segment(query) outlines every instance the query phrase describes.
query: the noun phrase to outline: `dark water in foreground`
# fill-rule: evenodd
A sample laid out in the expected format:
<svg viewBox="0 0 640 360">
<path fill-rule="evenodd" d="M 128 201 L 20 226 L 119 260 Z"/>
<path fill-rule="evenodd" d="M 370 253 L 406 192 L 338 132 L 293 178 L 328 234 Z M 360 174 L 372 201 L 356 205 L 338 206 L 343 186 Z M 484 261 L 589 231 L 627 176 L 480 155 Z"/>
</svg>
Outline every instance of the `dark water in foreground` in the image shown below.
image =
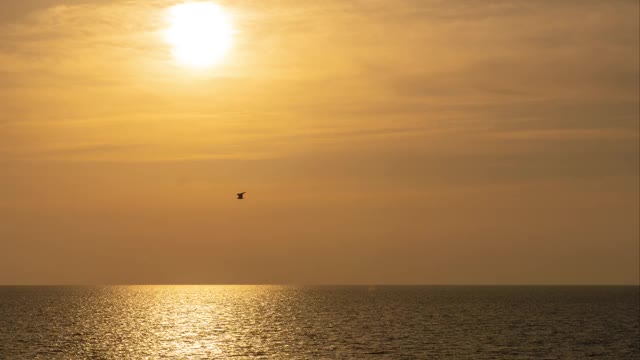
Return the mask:
<svg viewBox="0 0 640 360">
<path fill-rule="evenodd" d="M 0 287 L 0 359 L 254 359 L 600 359 L 640 359 L 640 307 L 638 287 L 290 287 L 268 286 L 115 286 L 111 287 Z"/>
</svg>

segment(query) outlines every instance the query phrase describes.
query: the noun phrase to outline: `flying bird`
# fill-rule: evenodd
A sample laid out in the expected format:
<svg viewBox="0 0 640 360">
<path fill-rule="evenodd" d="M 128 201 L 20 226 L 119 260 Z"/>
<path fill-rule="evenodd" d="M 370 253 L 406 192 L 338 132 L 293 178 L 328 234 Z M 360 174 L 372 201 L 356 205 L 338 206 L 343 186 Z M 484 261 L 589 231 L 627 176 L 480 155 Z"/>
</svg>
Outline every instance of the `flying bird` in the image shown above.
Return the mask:
<svg viewBox="0 0 640 360">
<path fill-rule="evenodd" d="M 244 194 L 247 192 L 242 192 L 237 194 L 237 199 L 241 200 L 244 199 Z"/>
</svg>

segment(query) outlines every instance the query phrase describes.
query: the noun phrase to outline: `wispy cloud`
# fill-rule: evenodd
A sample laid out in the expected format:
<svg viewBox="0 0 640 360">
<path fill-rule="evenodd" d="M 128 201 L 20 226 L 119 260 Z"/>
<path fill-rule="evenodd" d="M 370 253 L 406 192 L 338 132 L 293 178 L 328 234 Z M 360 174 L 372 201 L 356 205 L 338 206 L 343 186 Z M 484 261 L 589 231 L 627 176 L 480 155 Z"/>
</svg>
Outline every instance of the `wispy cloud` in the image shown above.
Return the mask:
<svg viewBox="0 0 640 360">
<path fill-rule="evenodd" d="M 205 282 L 256 281 L 251 273 L 277 281 L 372 282 L 496 282 L 496 274 L 506 274 L 503 280 L 534 283 L 638 283 L 639 79 L 639 1 L 561 0 L 557 1 L 397 0 L 219 0 L 232 15 L 236 30 L 233 48 L 221 65 L 201 72 L 177 66 L 163 37 L 165 9 L 179 0 L 4 0 L 0 18 L 0 283 L 137 282 L 130 274 L 144 273 L 146 282 L 166 281 L 168 263 L 176 279 Z M 70 256 L 82 260 L 59 270 L 60 260 Z M 251 199 L 240 203 L 233 198 L 238 191 L 248 191 Z M 354 275 L 354 258 L 366 266 Z M 25 261 L 37 266 L 25 275 Z M 274 260 L 265 272 L 265 259 Z"/>
<path fill-rule="evenodd" d="M 226 64 L 207 73 L 192 73 L 175 65 L 162 38 L 165 10 L 173 1 L 136 2 L 132 1 L 55 3 L 24 9 L 20 16 L 0 22 L 0 99 L 6 106 L 0 117 L 3 157 L 32 158 L 81 159 L 148 160 L 230 157 L 282 157 L 323 152 L 325 146 L 338 148 L 348 156 L 381 146 L 391 153 L 398 150 L 387 146 L 400 138 L 416 152 L 447 159 L 446 151 L 467 152 L 469 156 L 495 148 L 485 139 L 552 139 L 557 142 L 596 141 L 606 153 L 612 137 L 632 145 L 638 142 L 638 40 L 637 1 L 537 3 L 518 1 L 484 3 L 480 2 L 397 1 L 325 2 L 222 2 L 233 15 L 237 30 L 235 46 Z M 422 142 L 438 143 L 438 138 L 455 140 L 462 133 L 475 147 L 442 148 L 422 146 Z M 374 163 L 380 154 L 370 150 L 366 160 Z M 536 157 L 535 146 L 528 149 Z"/>
</svg>

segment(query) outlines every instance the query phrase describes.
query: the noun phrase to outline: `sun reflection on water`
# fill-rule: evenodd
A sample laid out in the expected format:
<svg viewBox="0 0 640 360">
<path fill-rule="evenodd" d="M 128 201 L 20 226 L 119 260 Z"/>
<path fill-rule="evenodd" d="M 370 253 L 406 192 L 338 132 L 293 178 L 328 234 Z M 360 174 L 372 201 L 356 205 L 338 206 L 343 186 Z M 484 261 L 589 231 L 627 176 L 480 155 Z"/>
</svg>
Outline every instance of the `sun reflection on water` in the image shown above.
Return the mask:
<svg viewBox="0 0 640 360">
<path fill-rule="evenodd" d="M 0 289 L 0 359 L 158 359 L 162 358 L 175 359 L 369 359 L 375 356 L 381 358 L 456 358 L 493 359 L 514 353 L 514 343 L 523 357 L 531 358 L 543 351 L 554 357 L 582 358 L 606 346 L 615 354 L 637 354 L 633 335 L 638 333 L 638 291 L 636 287 L 613 289 L 562 287 L 555 288 L 391 287 L 178 286 L 116 286 L 112 287 L 53 287 Z"/>
</svg>

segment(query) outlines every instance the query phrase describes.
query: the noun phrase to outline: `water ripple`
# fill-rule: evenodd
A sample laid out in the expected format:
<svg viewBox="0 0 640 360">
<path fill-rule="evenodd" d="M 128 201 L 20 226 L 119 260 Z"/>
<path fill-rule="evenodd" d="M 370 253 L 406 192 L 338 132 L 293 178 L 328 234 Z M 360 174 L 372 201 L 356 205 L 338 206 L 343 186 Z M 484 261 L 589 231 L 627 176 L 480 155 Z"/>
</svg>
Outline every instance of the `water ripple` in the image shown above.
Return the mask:
<svg viewBox="0 0 640 360">
<path fill-rule="evenodd" d="M 583 358 L 606 359 L 640 359 L 640 304 L 638 287 L 297 287 L 275 286 L 109 286 L 105 287 L 0 287 L 0 359 L 331 359 L 574 359 Z"/>
</svg>

